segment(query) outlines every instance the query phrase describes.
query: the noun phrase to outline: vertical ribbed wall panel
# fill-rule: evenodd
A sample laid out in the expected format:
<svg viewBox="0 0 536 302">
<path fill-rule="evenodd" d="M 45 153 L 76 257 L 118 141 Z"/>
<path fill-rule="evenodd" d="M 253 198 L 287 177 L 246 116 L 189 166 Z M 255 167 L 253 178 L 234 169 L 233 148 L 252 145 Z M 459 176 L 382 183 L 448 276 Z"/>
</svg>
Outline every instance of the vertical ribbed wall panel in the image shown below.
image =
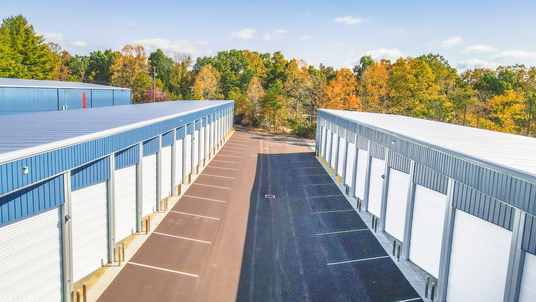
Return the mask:
<svg viewBox="0 0 536 302">
<path fill-rule="evenodd" d="M 385 158 L 385 154 L 386 150 L 385 147 L 373 142 L 371 145 L 370 156 L 380 159 L 384 160 Z"/>
<path fill-rule="evenodd" d="M 436 171 L 426 167 L 418 163 L 415 165 L 414 182 L 417 184 L 441 193 L 443 194 L 447 194 L 448 182 L 448 177 L 439 173 Z"/>
<path fill-rule="evenodd" d="M 122 150 L 116 153 L 114 163 L 115 161 L 115 170 L 120 169 L 128 166 L 133 165 L 139 162 L 139 144 L 134 145 L 134 146 L 124 150 Z"/>
<path fill-rule="evenodd" d="M 195 130 L 199 130 L 201 127 L 201 122 L 202 121 L 198 120 L 196 121 L 195 122 Z"/>
<path fill-rule="evenodd" d="M 58 206 L 64 203 L 64 179 L 62 174 L 58 176 L 37 184 L 30 186 L 11 194 L 0 197 L 0 225 L 44 210 Z"/>
<path fill-rule="evenodd" d="M 531 215 L 526 215 L 526 219 L 525 221 L 523 238 L 522 243 L 522 249 L 535 255 L 536 255 L 536 217 Z"/>
<path fill-rule="evenodd" d="M 105 157 L 105 158 L 95 161 L 81 167 L 74 169 L 71 173 L 71 189 L 73 190 L 99 182 L 103 181 L 110 178 L 110 157 Z"/>
<path fill-rule="evenodd" d="M 395 169 L 409 174 L 410 173 L 411 161 L 410 159 L 399 154 L 391 150 L 389 150 L 388 163 L 387 161 L 388 166 Z"/>
<path fill-rule="evenodd" d="M 189 135 L 187 134 L 192 134 L 194 131 L 194 123 L 191 123 L 187 125 L 186 128 L 186 134 Z"/>
<path fill-rule="evenodd" d="M 128 105 L 131 104 L 131 90 L 114 90 L 114 95 L 113 93 L 114 98 L 113 102 L 114 106 L 124 105 Z"/>
<path fill-rule="evenodd" d="M 91 108 L 104 107 L 109 106 L 113 106 L 113 90 L 101 90 L 93 89 L 92 91 Z"/>
<path fill-rule="evenodd" d="M 143 156 L 145 156 L 157 153 L 159 150 L 159 141 L 158 137 L 156 137 L 149 140 L 143 142 Z"/>
<path fill-rule="evenodd" d="M 57 89 L 45 88 L 26 88 L 4 87 L 0 87 L 0 116 L 3 115 L 19 114 L 24 113 L 50 111 L 55 111 L 59 110 L 58 105 L 58 94 Z"/>
<path fill-rule="evenodd" d="M 163 134 L 162 137 L 162 147 L 168 146 L 172 145 L 174 141 L 174 136 L 173 138 L 174 132 L 175 131 L 170 131 L 168 132 Z"/>
<path fill-rule="evenodd" d="M 185 126 L 177 128 L 176 133 L 176 137 L 177 141 L 179 139 L 183 139 L 185 136 L 185 129 L 186 127 Z"/>
<path fill-rule="evenodd" d="M 459 182 L 455 182 L 453 196 L 453 207 L 495 224 L 509 230 L 513 230 L 514 208 L 494 198 Z"/>
<path fill-rule="evenodd" d="M 358 136 L 357 143 L 357 147 L 360 149 L 364 150 L 368 150 L 368 144 L 369 140 L 361 136 Z"/>
</svg>

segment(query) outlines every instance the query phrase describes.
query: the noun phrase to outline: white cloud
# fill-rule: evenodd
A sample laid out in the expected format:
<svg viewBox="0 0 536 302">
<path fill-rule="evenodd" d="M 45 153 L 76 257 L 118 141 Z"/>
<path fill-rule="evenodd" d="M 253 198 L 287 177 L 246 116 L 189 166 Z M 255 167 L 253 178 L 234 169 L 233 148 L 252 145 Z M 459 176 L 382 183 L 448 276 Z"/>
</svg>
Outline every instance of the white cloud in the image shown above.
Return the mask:
<svg viewBox="0 0 536 302">
<path fill-rule="evenodd" d="M 481 60 L 475 59 L 467 59 L 469 60 L 462 61 L 457 65 L 457 69 L 463 70 L 467 69 L 482 68 L 494 69 L 501 65 L 500 64 L 493 62 L 489 62 Z"/>
<path fill-rule="evenodd" d="M 501 59 L 505 58 L 526 59 L 536 59 L 536 52 L 531 52 L 519 50 L 510 50 L 508 51 L 504 51 L 491 56 L 490 55 L 490 59 Z"/>
<path fill-rule="evenodd" d="M 63 41 L 63 36 L 61 33 L 49 32 L 44 32 L 42 33 L 38 32 L 39 35 L 42 35 L 45 40 L 53 41 L 56 42 Z"/>
<path fill-rule="evenodd" d="M 341 42 L 336 45 L 340 46 L 344 46 L 345 44 Z"/>
<path fill-rule="evenodd" d="M 158 38 L 153 39 L 145 39 L 133 41 L 137 44 L 141 45 L 148 49 L 149 51 L 153 50 L 160 49 L 165 52 L 178 53 L 187 53 L 192 54 L 196 53 L 196 49 L 192 46 L 190 41 L 182 40 L 178 40 L 172 41 L 168 39 Z"/>
<path fill-rule="evenodd" d="M 246 40 L 247 39 L 251 39 L 256 31 L 256 30 L 247 28 L 237 32 L 233 32 L 231 35 L 231 38 L 242 39 Z"/>
<path fill-rule="evenodd" d="M 388 30 L 387 32 L 389 33 L 400 34 L 404 33 L 404 31 L 399 29 L 394 29 L 396 30 Z"/>
<path fill-rule="evenodd" d="M 86 42 L 82 41 L 76 41 L 78 42 L 74 42 L 70 44 L 71 46 L 75 47 L 84 48 L 88 47 L 88 44 Z"/>
<path fill-rule="evenodd" d="M 465 53 L 473 53 L 490 52 L 497 51 L 498 49 L 491 47 L 493 46 L 485 45 L 478 45 L 474 46 L 470 46 L 465 48 L 462 52 Z"/>
<path fill-rule="evenodd" d="M 311 37 L 309 36 L 303 36 L 301 37 L 300 38 L 300 39 L 307 40 L 311 39 Z"/>
<path fill-rule="evenodd" d="M 134 26 L 137 24 L 134 22 L 128 22 L 124 25 L 129 26 Z"/>
<path fill-rule="evenodd" d="M 369 51 L 365 52 L 365 55 L 370 55 L 374 61 L 379 61 L 382 59 L 387 59 L 392 61 L 396 61 L 399 57 L 404 57 L 404 54 L 402 52 L 395 48 L 396 49 L 387 49 L 381 48 L 381 49 Z"/>
<path fill-rule="evenodd" d="M 268 33 L 267 32 L 263 38 L 265 40 L 282 39 L 284 35 L 285 34 L 289 32 L 286 30 L 277 30 L 273 32 L 275 33 L 270 34 Z"/>
<path fill-rule="evenodd" d="M 196 41 L 193 43 L 197 44 L 202 45 L 209 45 L 209 42 L 207 41 Z"/>
<path fill-rule="evenodd" d="M 343 23 L 350 25 L 361 23 L 362 23 L 367 20 L 366 19 L 356 18 L 354 18 L 350 16 L 345 16 L 347 17 L 338 17 L 334 19 L 334 22 Z"/>
<path fill-rule="evenodd" d="M 452 37 L 448 39 L 444 41 L 443 40 L 442 47 L 447 48 L 452 47 L 453 45 L 461 43 L 463 41 L 461 37 Z"/>
</svg>

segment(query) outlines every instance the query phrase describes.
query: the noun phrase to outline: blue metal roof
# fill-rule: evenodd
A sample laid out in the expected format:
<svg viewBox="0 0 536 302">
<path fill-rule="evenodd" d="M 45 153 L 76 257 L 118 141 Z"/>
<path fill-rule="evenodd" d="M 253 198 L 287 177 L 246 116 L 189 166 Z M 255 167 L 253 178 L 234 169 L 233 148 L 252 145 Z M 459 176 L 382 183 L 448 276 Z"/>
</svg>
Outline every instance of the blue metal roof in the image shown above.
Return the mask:
<svg viewBox="0 0 536 302">
<path fill-rule="evenodd" d="M 9 78 L 0 78 L 0 87 L 13 87 L 36 88 L 51 88 L 56 89 L 56 88 L 79 89 L 91 89 L 98 90 L 96 89 L 111 90 L 132 90 L 129 88 L 124 88 L 111 86 L 101 85 L 79 82 L 54 81 L 42 80 L 21 79 Z"/>
<path fill-rule="evenodd" d="M 0 116 L 0 163 L 53 149 L 103 137 L 141 127 L 161 121 L 189 114 L 201 110 L 226 104 L 231 104 L 233 101 L 171 101 L 167 102 L 86 109 L 32 113 L 21 115 Z"/>
</svg>

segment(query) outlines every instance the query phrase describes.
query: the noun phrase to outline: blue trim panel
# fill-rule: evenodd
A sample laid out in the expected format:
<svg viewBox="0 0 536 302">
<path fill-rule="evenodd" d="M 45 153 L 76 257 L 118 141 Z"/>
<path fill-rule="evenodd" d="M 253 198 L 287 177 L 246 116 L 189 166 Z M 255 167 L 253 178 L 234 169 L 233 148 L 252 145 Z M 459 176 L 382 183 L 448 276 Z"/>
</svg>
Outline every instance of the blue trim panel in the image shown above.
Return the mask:
<svg viewBox="0 0 536 302">
<path fill-rule="evenodd" d="M 149 140 L 143 142 L 143 156 L 146 156 L 154 154 L 158 152 L 159 150 L 159 139 L 160 138 L 156 137 Z"/>
<path fill-rule="evenodd" d="M 202 121 L 198 120 L 196 121 L 195 122 L 195 130 L 200 130 L 201 126 L 201 122 Z"/>
<path fill-rule="evenodd" d="M 17 219 L 61 205 L 65 202 L 64 195 L 64 179 L 63 175 L 59 175 L 59 176 L 31 186 L 0 198 L 0 225 L 4 224 Z"/>
<path fill-rule="evenodd" d="M 186 128 L 186 134 L 189 135 L 187 134 L 192 134 L 194 131 L 194 123 L 191 123 L 187 125 Z"/>
<path fill-rule="evenodd" d="M 205 127 L 207 124 L 207 118 L 202 118 L 202 127 Z"/>
<path fill-rule="evenodd" d="M 115 168 L 116 170 L 125 167 L 133 165 L 139 162 L 140 157 L 139 154 L 139 144 L 137 144 L 132 147 L 124 150 L 119 151 L 115 155 Z"/>
<path fill-rule="evenodd" d="M 79 168 L 73 170 L 71 174 L 71 189 L 74 190 L 90 185 L 109 179 L 111 175 L 110 170 L 110 160 L 108 156 L 104 158 L 93 162 Z"/>
<path fill-rule="evenodd" d="M 177 140 L 182 139 L 185 137 L 185 128 L 187 128 L 183 126 L 183 127 L 178 128 L 176 131 L 176 138 Z"/>
<path fill-rule="evenodd" d="M 162 147 L 169 146 L 173 144 L 174 140 L 174 131 L 170 131 L 168 132 L 163 134 L 162 137 Z"/>
</svg>

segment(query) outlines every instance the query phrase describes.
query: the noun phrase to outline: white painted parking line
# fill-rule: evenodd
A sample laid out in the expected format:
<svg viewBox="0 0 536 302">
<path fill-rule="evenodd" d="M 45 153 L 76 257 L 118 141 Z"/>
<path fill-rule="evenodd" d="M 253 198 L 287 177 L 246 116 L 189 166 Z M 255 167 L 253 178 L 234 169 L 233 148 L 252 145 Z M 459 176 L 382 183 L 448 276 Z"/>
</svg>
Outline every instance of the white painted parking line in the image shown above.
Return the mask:
<svg viewBox="0 0 536 302">
<path fill-rule="evenodd" d="M 191 184 L 194 185 L 203 186 L 210 187 L 223 189 L 227 189 L 229 190 L 232 188 L 224 187 L 217 186 L 205 184 L 195 183 Z"/>
<path fill-rule="evenodd" d="M 297 168 L 293 168 L 296 169 L 325 169 L 322 167 L 299 167 Z"/>
<path fill-rule="evenodd" d="M 195 196 L 187 195 L 182 195 L 185 197 L 200 199 L 212 201 L 224 203 L 226 203 L 226 201 L 219 200 L 208 198 Z"/>
<path fill-rule="evenodd" d="M 310 162 L 319 162 L 316 160 L 312 160 L 314 161 L 292 161 L 290 162 L 295 163 Z"/>
<path fill-rule="evenodd" d="M 233 156 L 229 155 L 217 154 L 217 155 L 225 157 L 241 158 L 243 157 L 240 156 Z"/>
<path fill-rule="evenodd" d="M 303 175 L 295 175 L 298 177 L 315 176 L 329 176 L 329 174 L 325 173 L 323 174 L 319 174 Z"/>
<path fill-rule="evenodd" d="M 229 142 L 226 144 L 230 145 L 243 146 L 247 147 L 249 145 L 243 144 L 237 144 Z"/>
<path fill-rule="evenodd" d="M 199 176 L 204 176 L 217 177 L 221 178 L 234 179 L 234 177 L 222 176 L 218 175 L 204 174 L 204 173 Z"/>
<path fill-rule="evenodd" d="M 319 196 L 315 196 L 303 197 L 309 199 L 314 198 L 318 198 L 331 197 L 344 196 L 341 194 L 338 194 L 334 195 L 327 195 Z"/>
<path fill-rule="evenodd" d="M 370 229 L 366 228 L 364 229 L 359 229 L 351 230 L 339 231 L 333 232 L 321 233 L 315 234 L 319 236 L 324 235 L 339 234 L 343 233 L 358 232 L 369 230 Z"/>
<path fill-rule="evenodd" d="M 243 148 L 237 147 L 227 146 L 227 143 L 225 147 L 226 148 L 237 149 L 241 150 L 245 150 L 247 148 Z"/>
<path fill-rule="evenodd" d="M 234 153 L 232 154 L 236 153 L 243 154 L 244 152 L 231 151 L 227 151 L 222 149 L 218 152 L 221 152 Z"/>
<path fill-rule="evenodd" d="M 347 209 L 345 210 L 335 210 L 329 211 L 313 212 L 308 214 L 316 214 L 333 213 L 343 212 L 356 211 L 353 209 Z"/>
<path fill-rule="evenodd" d="M 240 164 L 240 162 L 235 162 L 220 160 L 213 160 L 211 161 L 220 162 L 231 163 L 236 164 Z"/>
<path fill-rule="evenodd" d="M 188 213 L 176 211 L 168 211 L 170 212 L 180 214 L 191 216 L 193 216 L 203 218 L 211 219 L 216 220 L 221 220 L 218 218 L 212 217 L 200 215 Z"/>
<path fill-rule="evenodd" d="M 397 301 L 395 302 L 406 302 L 415 301 L 422 300 L 420 297 L 418 298 L 409 299 Z"/>
<path fill-rule="evenodd" d="M 202 243 L 211 244 L 211 242 L 195 239 L 179 236 L 167 234 L 157 232 L 153 232 L 153 234 L 161 235 L 162 236 L 166 236 L 174 238 L 187 240 L 192 241 L 198 242 Z"/>
<path fill-rule="evenodd" d="M 381 256 L 379 257 L 374 257 L 362 259 L 351 260 L 338 262 L 330 263 L 326 264 L 329 265 L 335 265 L 349 263 L 360 262 L 374 260 L 386 258 L 389 258 L 389 256 Z"/>
<path fill-rule="evenodd" d="M 302 186 L 314 186 L 329 185 L 337 185 L 334 183 L 324 183 L 320 184 L 313 184 L 299 185 Z"/>
<path fill-rule="evenodd" d="M 196 277 L 197 279 L 198 275 L 188 273 L 172 270 L 167 269 L 158 267 L 141 264 L 132 262 L 128 262 L 127 264 L 130 264 L 143 267 L 155 269 L 169 272 L 189 276 Z"/>
<path fill-rule="evenodd" d="M 229 170 L 233 170 L 237 171 L 238 169 L 231 168 L 219 167 L 212 166 L 208 165 L 210 166 L 206 166 L 206 168 L 211 168 L 222 169 Z"/>
</svg>

